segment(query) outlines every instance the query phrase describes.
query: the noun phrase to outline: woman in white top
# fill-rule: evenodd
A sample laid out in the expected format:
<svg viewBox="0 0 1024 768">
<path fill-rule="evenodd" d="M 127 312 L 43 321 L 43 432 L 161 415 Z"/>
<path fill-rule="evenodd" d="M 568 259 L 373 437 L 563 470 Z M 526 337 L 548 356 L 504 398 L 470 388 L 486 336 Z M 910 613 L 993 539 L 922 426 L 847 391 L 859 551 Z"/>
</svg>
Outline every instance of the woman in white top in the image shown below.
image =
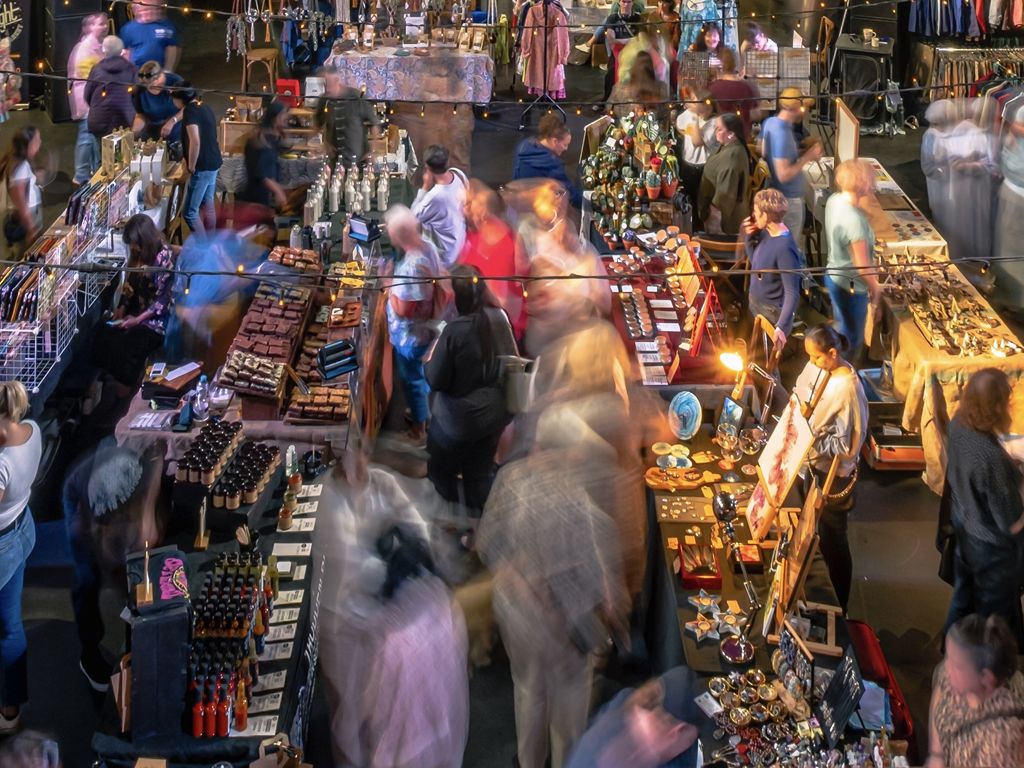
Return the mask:
<svg viewBox="0 0 1024 768">
<path fill-rule="evenodd" d="M 828 472 L 834 459 L 838 460 L 836 475 L 818 521 L 819 546 L 841 606 L 846 611 L 852 583 L 852 557 L 847 536 L 847 517 L 853 506 L 859 454 L 865 440 L 868 418 L 866 395 L 855 369 L 843 356 L 848 346 L 846 339 L 830 325 L 820 324 L 806 333 L 805 348 L 809 361 L 798 378 L 793 392 L 802 404 L 813 403 L 817 393 L 821 394 L 808 419 L 814 438 L 808 457 L 809 468 L 820 486 Z"/>
<path fill-rule="evenodd" d="M 693 221 L 694 231 L 700 231 L 702 227 L 696 213 L 697 207 L 697 197 L 705 164 L 709 156 L 717 150 L 718 144 L 715 134 L 714 103 L 711 98 L 709 91 L 705 88 L 695 90 L 685 86 L 682 93 L 686 109 L 676 118 L 676 132 L 682 138 L 680 177 L 683 189 L 693 210 Z"/>
<path fill-rule="evenodd" d="M 20 708 L 27 700 L 27 643 L 21 616 L 23 580 L 26 561 L 35 544 L 35 528 L 28 504 L 41 456 L 41 439 L 39 427 L 32 421 L 22 421 L 29 407 L 27 390 L 19 381 L 0 382 L 0 734 L 12 732 L 18 727 Z"/>
<path fill-rule="evenodd" d="M 0 180 L 4 185 L 2 193 L 6 202 L 3 213 L 3 250 L 6 258 L 18 259 L 39 234 L 41 227 L 41 192 L 32 167 L 32 162 L 41 147 L 41 139 L 38 129 L 33 126 L 26 126 L 15 132 L 8 150 L 0 161 Z"/>
</svg>

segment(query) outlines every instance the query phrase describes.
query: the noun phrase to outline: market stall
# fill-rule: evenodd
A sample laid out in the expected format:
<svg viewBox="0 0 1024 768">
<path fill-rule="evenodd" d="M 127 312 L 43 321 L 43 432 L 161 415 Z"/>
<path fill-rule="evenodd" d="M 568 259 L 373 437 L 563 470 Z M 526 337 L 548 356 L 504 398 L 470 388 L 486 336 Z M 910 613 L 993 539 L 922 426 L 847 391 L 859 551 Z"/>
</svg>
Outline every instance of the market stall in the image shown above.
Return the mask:
<svg viewBox="0 0 1024 768">
<path fill-rule="evenodd" d="M 365 89 L 366 98 L 377 101 L 437 102 L 487 104 L 491 98 L 494 82 L 494 64 L 489 54 L 462 51 L 454 48 L 421 48 L 381 47 L 368 51 L 351 51 L 335 57 L 331 60 L 341 74 L 344 84 L 355 89 Z"/>
<path fill-rule="evenodd" d="M 944 453 L 939 421 L 953 413 L 959 394 L 972 372 L 990 366 L 1006 371 L 1017 394 L 1024 371 L 1024 344 L 1006 325 L 983 296 L 949 258 L 947 243 L 876 159 L 866 159 L 875 170 L 878 194 L 867 214 L 878 241 L 876 254 L 882 268 L 881 280 L 891 327 L 891 337 L 881 352 L 892 361 L 892 393 L 904 403 L 902 429 L 920 434 L 925 457 L 925 481 L 934 491 L 941 492 L 944 474 Z M 817 221 L 824 222 L 824 204 L 828 195 L 832 158 L 825 158 L 818 168 L 807 167 L 809 205 Z M 1010 409 L 1015 414 L 1013 431 L 1024 429 L 1024 410 Z"/>
<path fill-rule="evenodd" d="M 860 741 L 862 733 L 847 727 L 865 690 L 852 641 L 815 540 L 818 488 L 812 487 L 804 502 L 794 485 L 802 439 L 789 439 L 789 418 L 801 418 L 787 407 L 770 433 L 752 386 L 738 393 L 729 386 L 694 386 L 661 389 L 677 442 L 651 445 L 651 465 L 646 472 L 651 550 L 651 596 L 646 635 L 657 671 L 684 665 L 697 675 L 700 738 L 705 761 L 754 755 L 814 755 Z M 781 463 L 787 482 L 769 467 L 784 456 Z M 779 493 L 766 508 L 763 498 Z"/>
<path fill-rule="evenodd" d="M 193 451 L 224 446 L 212 485 L 186 476 L 175 481 L 173 526 L 162 547 L 128 556 L 129 597 L 126 612 L 132 636 L 131 653 L 123 659 L 112 682 L 113 708 L 92 741 L 96 755 L 114 765 L 131 764 L 138 758 L 165 759 L 176 765 L 207 765 L 218 760 L 246 767 L 258 757 L 261 741 L 282 733 L 300 749 L 304 742 L 315 685 L 319 605 L 324 558 L 313 551 L 312 543 L 322 485 L 286 468 L 288 454 L 251 439 L 242 423 L 223 421 L 209 426 L 193 438 Z M 253 476 L 253 496 L 232 500 L 226 485 Z M 245 538 L 234 532 L 236 524 L 246 531 Z"/>
</svg>

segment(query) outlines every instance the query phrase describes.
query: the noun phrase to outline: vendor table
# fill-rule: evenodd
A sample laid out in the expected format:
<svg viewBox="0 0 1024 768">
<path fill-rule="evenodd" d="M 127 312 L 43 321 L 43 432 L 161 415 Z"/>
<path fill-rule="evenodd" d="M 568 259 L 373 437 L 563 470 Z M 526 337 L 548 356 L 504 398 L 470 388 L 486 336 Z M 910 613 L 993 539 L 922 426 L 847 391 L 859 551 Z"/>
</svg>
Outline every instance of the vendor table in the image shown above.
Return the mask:
<svg viewBox="0 0 1024 768">
<path fill-rule="evenodd" d="M 887 310 L 892 329 L 891 348 L 894 394 L 905 402 L 902 423 L 904 430 L 920 433 L 926 462 L 924 481 L 939 494 L 942 490 L 945 466 L 942 434 L 936 421 L 936 407 L 944 408 L 950 417 L 970 374 L 982 368 L 995 367 L 1007 372 L 1016 397 L 1024 397 L 1024 353 L 1003 357 L 983 354 L 970 357 L 962 357 L 934 347 L 924 334 L 901 298 L 901 290 L 886 291 Z M 989 312 L 999 325 L 992 332 L 1022 347 L 1022 342 L 998 317 L 989 304 L 949 258 L 947 243 L 877 160 L 865 158 L 875 169 L 879 204 L 867 212 L 878 241 L 877 254 L 883 260 L 889 257 L 913 258 L 949 267 L 945 272 L 946 280 L 956 283 Z M 831 174 L 822 170 L 831 168 L 832 158 L 825 158 L 818 168 L 813 164 L 805 169 L 809 205 L 817 221 L 824 222 L 824 208 Z M 1013 432 L 1024 430 L 1024 411 L 1011 409 L 1014 413 Z"/>
<path fill-rule="evenodd" d="M 494 68 L 492 60 L 487 54 L 462 52 L 454 49 L 428 48 L 428 55 L 397 55 L 399 48 L 384 47 L 368 52 L 348 52 L 332 59 L 346 85 L 358 89 L 365 88 L 365 97 L 372 101 L 455 102 L 485 104 L 490 102 L 494 83 Z"/>
<path fill-rule="evenodd" d="M 208 766 L 222 759 L 232 766 L 247 767 L 257 756 L 260 741 L 279 733 L 287 733 L 292 744 L 303 745 L 313 694 L 317 656 L 318 615 L 324 556 L 312 551 L 313 531 L 302 529 L 300 521 L 315 518 L 317 508 L 298 517 L 288 532 L 277 530 L 277 516 L 284 488 L 283 475 L 280 469 L 249 514 L 252 529 L 260 533 L 258 547 L 265 560 L 282 546 L 304 545 L 303 554 L 278 557 L 296 566 L 280 581 L 280 599 L 276 602 L 264 652 L 260 657 L 260 684 L 255 687 L 248 731 L 230 737 L 197 739 L 183 733 L 151 738 L 142 743 L 135 743 L 108 718 L 93 740 L 93 750 L 110 765 L 134 765 L 137 757 L 165 757 L 173 767 Z M 206 552 L 193 552 L 194 517 L 174 520 L 179 529 L 166 540 L 186 553 L 189 590 L 194 598 L 220 553 L 240 551 L 235 540 L 213 541 Z M 303 502 L 317 502 L 321 487 L 314 484 L 305 486 Z M 245 439 L 253 439 L 249 421 L 245 425 Z"/>
</svg>

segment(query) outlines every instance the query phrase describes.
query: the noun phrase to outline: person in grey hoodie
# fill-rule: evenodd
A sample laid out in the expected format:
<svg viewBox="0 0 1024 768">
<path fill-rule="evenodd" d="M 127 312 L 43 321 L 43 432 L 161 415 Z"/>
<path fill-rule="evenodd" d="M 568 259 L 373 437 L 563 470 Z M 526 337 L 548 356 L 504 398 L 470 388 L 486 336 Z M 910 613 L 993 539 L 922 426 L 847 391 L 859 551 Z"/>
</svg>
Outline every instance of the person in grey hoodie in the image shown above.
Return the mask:
<svg viewBox="0 0 1024 768">
<path fill-rule="evenodd" d="M 88 124 L 89 132 L 100 139 L 118 128 L 131 126 L 136 115 L 129 87 L 134 89 L 137 79 L 137 67 L 123 56 L 124 46 L 119 36 L 106 36 L 102 44 L 104 56 L 90 71 L 84 95 L 89 107 Z"/>
</svg>

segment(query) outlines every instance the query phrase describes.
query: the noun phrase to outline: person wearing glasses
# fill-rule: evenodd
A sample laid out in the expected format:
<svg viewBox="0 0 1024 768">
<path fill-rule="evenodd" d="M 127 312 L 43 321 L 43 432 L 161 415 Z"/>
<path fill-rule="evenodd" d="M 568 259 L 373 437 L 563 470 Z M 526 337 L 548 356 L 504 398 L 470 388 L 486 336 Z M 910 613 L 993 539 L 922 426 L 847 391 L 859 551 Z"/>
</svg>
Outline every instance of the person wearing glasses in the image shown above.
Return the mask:
<svg viewBox="0 0 1024 768">
<path fill-rule="evenodd" d="M 180 76 L 165 71 L 159 63 L 151 60 L 142 65 L 139 71 L 139 88 L 135 89 L 133 99 L 136 115 L 133 125 L 133 131 L 139 140 L 155 140 L 164 139 L 169 143 L 180 142 L 182 131 L 181 123 L 183 114 L 172 98 L 173 90 L 182 84 L 183 80 Z"/>
</svg>

